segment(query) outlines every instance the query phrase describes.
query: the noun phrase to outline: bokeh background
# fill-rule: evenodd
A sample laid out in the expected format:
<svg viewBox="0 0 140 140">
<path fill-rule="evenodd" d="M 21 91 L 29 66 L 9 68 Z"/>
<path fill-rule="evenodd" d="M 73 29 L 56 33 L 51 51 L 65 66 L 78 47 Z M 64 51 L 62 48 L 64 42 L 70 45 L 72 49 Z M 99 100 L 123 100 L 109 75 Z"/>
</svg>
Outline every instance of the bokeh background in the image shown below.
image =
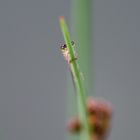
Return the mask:
<svg viewBox="0 0 140 140">
<path fill-rule="evenodd" d="M 58 19 L 59 15 L 64 15 L 69 24 L 70 18 L 70 0 L 1 0 L 0 3 L 0 140 L 64 140 L 66 132 L 65 127 L 66 119 L 65 115 L 66 109 L 66 86 L 68 70 L 67 66 L 59 50 L 59 45 L 63 43 L 63 38 L 60 29 Z M 93 54 L 95 93 L 97 97 L 103 97 L 112 103 L 114 110 L 114 117 L 112 123 L 112 129 L 109 140 L 124 140 L 139 139 L 140 113 L 140 37 L 140 0 L 94 0 L 93 5 L 93 44 L 94 48 Z"/>
</svg>

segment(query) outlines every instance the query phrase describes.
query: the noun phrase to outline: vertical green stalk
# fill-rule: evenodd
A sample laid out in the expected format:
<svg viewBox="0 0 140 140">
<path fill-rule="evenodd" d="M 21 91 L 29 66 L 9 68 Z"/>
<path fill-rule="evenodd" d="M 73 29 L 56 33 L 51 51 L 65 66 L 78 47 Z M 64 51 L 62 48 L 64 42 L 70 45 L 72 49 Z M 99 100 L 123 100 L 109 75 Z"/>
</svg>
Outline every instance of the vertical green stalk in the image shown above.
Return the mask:
<svg viewBox="0 0 140 140">
<path fill-rule="evenodd" d="M 86 86 L 90 95 L 93 94 L 93 83 L 92 79 L 93 74 L 92 63 L 92 0 L 72 0 L 71 11 L 71 23 L 72 39 L 75 41 L 77 48 L 79 56 L 80 56 L 79 61 L 80 68 L 81 68 L 84 75 L 84 78 L 86 82 Z"/>
<path fill-rule="evenodd" d="M 92 33 L 92 0 L 71 0 L 71 17 L 70 22 L 71 36 L 73 41 L 74 39 L 77 49 L 76 47 L 79 56 L 80 56 L 78 61 L 83 73 L 84 77 L 87 94 L 90 95 L 94 94 L 93 85 L 93 80 L 92 57 Z M 68 88 L 67 103 L 68 101 L 67 108 L 67 116 L 75 115 L 77 112 L 77 111 L 74 106 L 76 101 L 73 93 L 72 82 L 70 81 L 70 77 L 68 77 L 68 83 L 67 90 Z M 79 138 L 74 136 L 69 136 L 69 140 L 76 140 Z"/>
<path fill-rule="evenodd" d="M 92 63 L 92 0 L 71 0 L 71 18 L 70 25 L 71 33 L 72 37 L 71 37 L 74 41 L 76 45 L 79 57 L 78 60 L 80 67 L 82 70 L 84 76 L 85 84 L 86 87 L 88 92 L 85 94 L 89 94 L 89 95 L 93 94 L 93 83 L 92 78 L 93 74 Z M 72 77 L 68 76 L 68 83 L 67 87 L 68 91 L 67 100 L 67 117 L 74 116 L 77 114 L 77 109 L 75 108 L 76 102 L 75 96 L 73 93 L 73 88 L 71 78 Z M 80 137 L 76 137 L 72 135 L 69 135 L 69 140 L 76 140 Z"/>
<path fill-rule="evenodd" d="M 80 121 L 82 124 L 82 131 L 80 133 L 80 140 L 90 140 L 90 136 L 88 122 L 87 118 L 86 101 L 85 92 L 84 87 L 82 83 L 82 80 L 79 68 L 77 62 L 74 49 L 72 46 L 71 41 L 68 30 L 63 17 L 61 17 L 60 20 L 61 29 L 64 37 L 69 54 L 68 63 L 70 66 L 73 77 L 74 82 L 77 93 L 76 95 L 77 97 L 77 103 L 78 113 L 80 120 Z"/>
</svg>

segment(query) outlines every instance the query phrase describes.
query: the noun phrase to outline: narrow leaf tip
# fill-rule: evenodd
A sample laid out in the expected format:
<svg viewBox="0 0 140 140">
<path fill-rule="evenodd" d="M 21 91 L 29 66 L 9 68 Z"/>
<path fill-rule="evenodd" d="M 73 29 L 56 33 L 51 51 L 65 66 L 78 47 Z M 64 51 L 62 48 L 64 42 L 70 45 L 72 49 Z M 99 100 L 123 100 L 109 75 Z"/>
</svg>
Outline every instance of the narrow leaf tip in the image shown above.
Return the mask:
<svg viewBox="0 0 140 140">
<path fill-rule="evenodd" d="M 60 16 L 59 18 L 60 22 L 64 22 L 64 16 Z"/>
</svg>

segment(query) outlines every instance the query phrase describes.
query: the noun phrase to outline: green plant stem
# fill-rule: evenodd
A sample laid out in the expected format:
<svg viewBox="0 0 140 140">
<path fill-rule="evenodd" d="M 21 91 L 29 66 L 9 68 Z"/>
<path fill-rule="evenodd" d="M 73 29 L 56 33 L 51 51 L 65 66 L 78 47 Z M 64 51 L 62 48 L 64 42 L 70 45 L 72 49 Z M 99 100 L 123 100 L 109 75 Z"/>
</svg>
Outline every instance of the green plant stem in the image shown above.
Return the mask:
<svg viewBox="0 0 140 140">
<path fill-rule="evenodd" d="M 61 17 L 60 20 L 61 29 L 64 37 L 65 43 L 66 41 L 67 48 L 69 52 L 70 56 L 70 60 L 74 60 L 70 63 L 69 64 L 71 69 L 72 75 L 73 73 L 74 82 L 77 93 L 77 97 L 78 113 L 79 117 L 82 124 L 83 128 L 80 134 L 80 140 L 89 140 L 90 138 L 88 122 L 87 118 L 86 103 L 85 92 L 83 84 L 82 86 L 82 81 L 80 71 L 78 67 L 77 61 L 75 59 L 74 61 L 75 56 L 74 49 L 72 46 L 70 37 L 67 26 L 66 25 L 65 21 L 63 17 Z"/>
<path fill-rule="evenodd" d="M 76 44 L 77 44 L 77 48 L 78 54 L 80 57 L 78 61 L 84 75 L 84 78 L 86 82 L 85 84 L 88 90 L 88 94 L 90 95 L 93 94 L 93 79 L 92 57 L 93 53 L 92 55 L 92 4 L 93 0 L 72 0 L 71 3 L 71 24 L 72 37 Z"/>
</svg>

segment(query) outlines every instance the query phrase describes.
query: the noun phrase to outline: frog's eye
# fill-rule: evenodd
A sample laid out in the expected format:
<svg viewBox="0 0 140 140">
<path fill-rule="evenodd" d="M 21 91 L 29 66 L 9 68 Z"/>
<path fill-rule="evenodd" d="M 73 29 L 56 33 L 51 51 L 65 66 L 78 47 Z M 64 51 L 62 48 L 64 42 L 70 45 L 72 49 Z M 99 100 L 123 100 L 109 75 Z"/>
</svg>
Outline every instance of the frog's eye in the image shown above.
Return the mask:
<svg viewBox="0 0 140 140">
<path fill-rule="evenodd" d="M 72 46 L 75 44 L 74 41 L 71 41 Z"/>
<path fill-rule="evenodd" d="M 66 44 L 62 45 L 60 48 L 61 50 L 65 50 L 67 48 Z"/>
</svg>

